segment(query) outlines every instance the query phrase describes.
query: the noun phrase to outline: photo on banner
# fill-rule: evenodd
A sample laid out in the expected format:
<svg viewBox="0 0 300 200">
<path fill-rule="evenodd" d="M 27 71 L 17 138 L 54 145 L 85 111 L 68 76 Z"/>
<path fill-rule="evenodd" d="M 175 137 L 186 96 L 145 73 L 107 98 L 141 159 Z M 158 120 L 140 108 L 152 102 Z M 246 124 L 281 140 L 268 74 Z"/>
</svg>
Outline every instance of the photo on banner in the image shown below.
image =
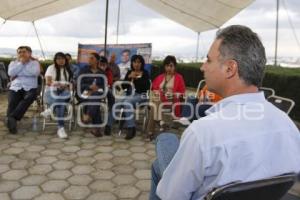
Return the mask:
<svg viewBox="0 0 300 200">
<path fill-rule="evenodd" d="M 140 43 L 138 44 L 109 44 L 108 43 L 106 51 L 107 49 L 106 55 L 109 62 L 112 55 L 116 57 L 115 63 L 120 65 L 123 61 L 124 62 L 130 61 L 131 56 L 136 54 L 141 55 L 142 55 L 145 60 L 145 68 L 149 73 L 150 75 L 152 64 L 151 66 L 152 61 L 151 58 L 152 48 L 152 44 L 150 43 Z M 88 60 L 90 53 L 97 53 L 100 55 L 104 55 L 104 45 L 102 44 L 79 44 L 78 47 L 78 53 L 77 62 L 80 67 L 82 67 L 88 64 Z"/>
</svg>

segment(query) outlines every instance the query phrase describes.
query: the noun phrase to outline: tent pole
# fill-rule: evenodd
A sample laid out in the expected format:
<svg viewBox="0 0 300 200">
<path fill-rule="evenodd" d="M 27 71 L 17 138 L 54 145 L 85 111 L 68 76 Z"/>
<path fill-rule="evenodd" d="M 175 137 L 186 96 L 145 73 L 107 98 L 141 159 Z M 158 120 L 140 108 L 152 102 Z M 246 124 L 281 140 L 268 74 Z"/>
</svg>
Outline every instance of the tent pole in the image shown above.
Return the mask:
<svg viewBox="0 0 300 200">
<path fill-rule="evenodd" d="M 278 33 L 279 17 L 279 0 L 277 0 L 277 3 L 276 10 L 277 8 L 276 13 L 276 26 L 275 35 L 276 33 L 275 38 L 275 51 L 274 62 L 274 66 L 277 66 L 277 56 L 278 40 Z"/>
<path fill-rule="evenodd" d="M 120 8 L 121 0 L 118 0 L 118 9 L 117 20 L 117 24 L 116 39 L 116 44 L 118 44 L 119 30 L 120 15 Z"/>
<path fill-rule="evenodd" d="M 106 54 L 107 46 L 107 31 L 108 17 L 108 12 L 109 4 L 109 0 L 106 0 L 106 8 L 105 23 L 105 34 L 104 49 L 104 55 L 107 56 Z"/>
<path fill-rule="evenodd" d="M 45 54 L 43 49 L 42 44 L 40 40 L 38 32 L 35 25 L 35 24 L 34 20 L 32 23 L 37 37 L 41 50 L 42 54 L 44 59 L 46 60 Z"/>
<path fill-rule="evenodd" d="M 198 62 L 199 48 L 200 34 L 200 32 L 197 32 L 197 43 L 196 50 L 196 54 L 195 59 L 196 57 L 195 62 Z"/>
<path fill-rule="evenodd" d="M 4 20 L 1 24 L 0 29 L 1 30 L 4 25 L 7 21 L 5 18 Z"/>
</svg>

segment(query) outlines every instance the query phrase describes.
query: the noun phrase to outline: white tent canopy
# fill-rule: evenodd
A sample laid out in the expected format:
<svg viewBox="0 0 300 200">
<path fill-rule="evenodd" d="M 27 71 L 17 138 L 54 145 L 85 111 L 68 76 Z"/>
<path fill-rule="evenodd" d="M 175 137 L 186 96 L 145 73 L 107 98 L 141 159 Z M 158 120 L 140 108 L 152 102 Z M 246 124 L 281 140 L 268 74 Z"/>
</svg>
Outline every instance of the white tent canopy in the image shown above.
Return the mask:
<svg viewBox="0 0 300 200">
<path fill-rule="evenodd" d="M 139 2 L 174 21 L 179 23 L 199 33 L 205 31 L 221 27 L 223 24 L 255 0 L 138 0 Z M 26 21 L 33 22 L 39 19 L 60 13 L 82 5 L 95 0 L 0 0 L 0 17 L 5 20 L 2 25 L 8 20 Z M 34 27 L 43 53 L 42 45 L 35 26 Z M 106 14 L 108 11 L 108 4 L 109 0 L 107 0 Z M 107 34 L 105 34 L 105 48 L 106 46 L 106 42 Z M 107 33 L 107 25 L 106 23 L 105 29 Z M 107 18 L 106 19 L 107 24 Z"/>
<path fill-rule="evenodd" d="M 0 17 L 6 20 L 28 21 L 32 22 L 42 18 L 57 14 L 62 12 L 82 5 L 90 2 L 94 0 L 0 0 Z"/>
<path fill-rule="evenodd" d="M 138 0 L 139 2 L 169 18 L 197 32 L 202 32 L 211 29 L 218 28 L 235 15 L 254 1 L 252 0 Z M 90 2 L 94 0 L 0 0 L 0 17 L 6 20 L 33 21 L 59 13 L 82 5 Z"/>
<path fill-rule="evenodd" d="M 255 0 L 138 0 L 139 2 L 172 20 L 181 24 L 197 32 L 201 32 L 221 27 L 224 23 L 234 16 L 243 9 L 252 3 Z"/>
<path fill-rule="evenodd" d="M 37 20 L 63 12 L 80 6 L 95 0 L 0 0 L 0 17 L 4 19 L 3 25 L 7 20 L 24 21 L 32 22 L 34 27 L 43 56 L 45 59 L 45 56 L 41 41 L 40 39 L 34 22 Z"/>
</svg>

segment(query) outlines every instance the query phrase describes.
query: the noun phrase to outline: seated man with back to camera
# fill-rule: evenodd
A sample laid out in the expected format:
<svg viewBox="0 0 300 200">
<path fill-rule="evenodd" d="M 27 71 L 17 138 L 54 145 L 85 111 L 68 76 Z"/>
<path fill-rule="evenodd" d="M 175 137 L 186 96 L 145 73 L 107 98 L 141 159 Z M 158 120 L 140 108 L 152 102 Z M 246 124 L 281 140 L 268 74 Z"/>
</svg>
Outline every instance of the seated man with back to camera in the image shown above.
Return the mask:
<svg viewBox="0 0 300 200">
<path fill-rule="evenodd" d="M 157 137 L 156 149 L 157 157 L 152 166 L 152 181 L 150 197 L 151 200 L 161 199 L 166 200 L 201 200 L 214 188 L 236 181 L 248 182 L 292 172 L 300 172 L 300 136 L 299 131 L 291 119 L 284 113 L 266 100 L 263 93 L 258 90 L 263 78 L 266 62 L 265 49 L 257 34 L 247 27 L 238 25 L 235 25 L 219 30 L 207 56 L 207 61 L 202 65 L 201 69 L 204 73 L 205 80 L 209 90 L 225 98 L 206 111 L 207 116 L 194 121 L 184 132 L 180 144 L 176 136 L 170 133 L 163 133 Z"/>
<path fill-rule="evenodd" d="M 20 121 L 30 106 L 36 98 L 37 94 L 38 81 L 38 77 L 40 74 L 40 65 L 38 61 L 32 57 L 32 49 L 28 46 L 20 46 L 17 50 L 17 60 L 13 61 L 9 64 L 8 71 L 8 75 L 10 76 L 11 82 L 8 93 L 8 98 L 7 121 L 7 126 L 11 134 L 17 134 L 17 121 Z"/>
</svg>

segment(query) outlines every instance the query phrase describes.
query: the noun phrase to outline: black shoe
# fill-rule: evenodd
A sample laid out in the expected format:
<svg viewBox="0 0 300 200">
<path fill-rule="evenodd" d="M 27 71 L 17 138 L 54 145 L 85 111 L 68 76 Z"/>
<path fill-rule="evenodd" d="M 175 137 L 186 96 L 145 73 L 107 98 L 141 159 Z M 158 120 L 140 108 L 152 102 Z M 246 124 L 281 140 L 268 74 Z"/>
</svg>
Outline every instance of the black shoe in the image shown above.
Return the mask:
<svg viewBox="0 0 300 200">
<path fill-rule="evenodd" d="M 16 134 L 17 132 L 17 124 L 16 119 L 12 117 L 8 117 L 7 120 L 7 126 L 9 130 L 10 133 L 12 134 Z"/>
<path fill-rule="evenodd" d="M 135 127 L 130 127 L 132 128 L 128 128 L 125 139 L 128 140 L 129 140 L 135 137 L 136 133 L 136 131 Z"/>
<path fill-rule="evenodd" d="M 123 129 L 124 123 L 125 125 L 125 120 L 121 119 L 120 121 L 119 119 L 119 128 L 120 130 Z"/>
<path fill-rule="evenodd" d="M 100 129 L 94 129 L 89 132 L 96 137 L 102 137 L 103 136 Z"/>
<path fill-rule="evenodd" d="M 111 127 L 107 125 L 105 126 L 104 135 L 109 136 L 111 135 Z"/>
<path fill-rule="evenodd" d="M 152 133 L 148 133 L 145 137 L 145 141 L 150 142 L 154 141 L 156 139 L 157 135 L 157 134 Z"/>
</svg>

